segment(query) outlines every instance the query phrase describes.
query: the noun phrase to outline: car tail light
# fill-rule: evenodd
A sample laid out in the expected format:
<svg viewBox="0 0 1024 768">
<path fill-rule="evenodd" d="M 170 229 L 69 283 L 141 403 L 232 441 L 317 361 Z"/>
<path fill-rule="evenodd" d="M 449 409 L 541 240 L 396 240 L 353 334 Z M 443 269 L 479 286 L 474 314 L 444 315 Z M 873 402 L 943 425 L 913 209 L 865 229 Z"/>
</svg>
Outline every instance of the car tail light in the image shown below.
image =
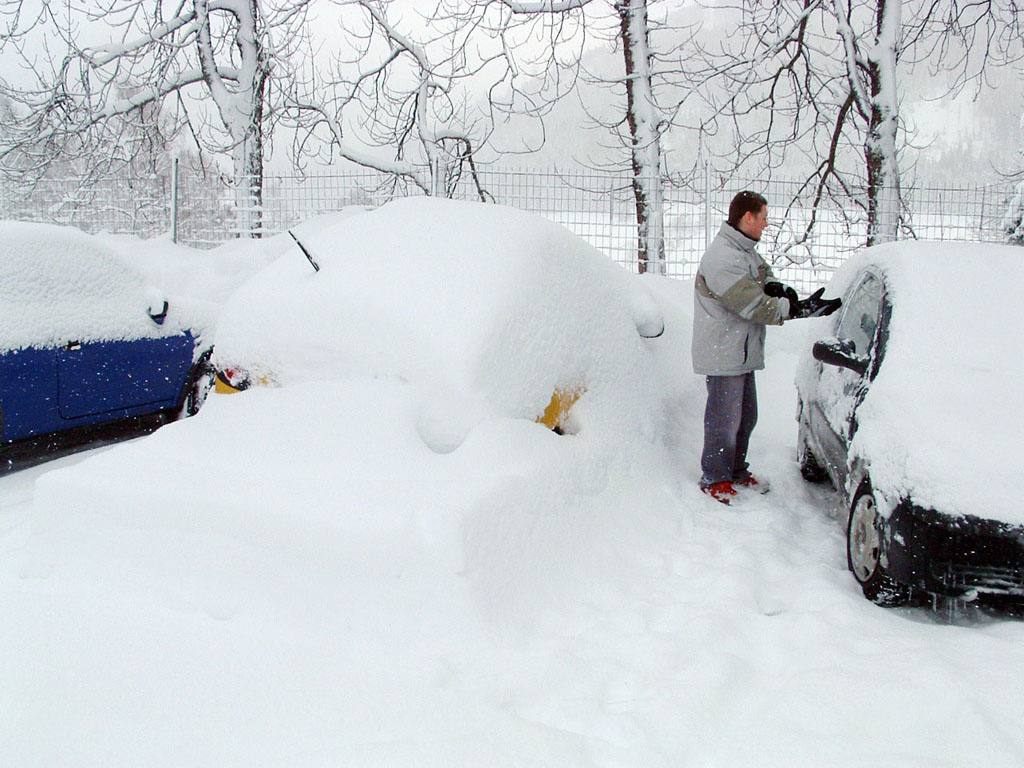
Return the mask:
<svg viewBox="0 0 1024 768">
<path fill-rule="evenodd" d="M 249 388 L 251 384 L 251 378 L 248 373 L 243 369 L 235 367 L 231 368 L 226 368 L 217 369 L 216 376 L 215 388 L 218 393 L 226 394 L 243 391 Z"/>
</svg>

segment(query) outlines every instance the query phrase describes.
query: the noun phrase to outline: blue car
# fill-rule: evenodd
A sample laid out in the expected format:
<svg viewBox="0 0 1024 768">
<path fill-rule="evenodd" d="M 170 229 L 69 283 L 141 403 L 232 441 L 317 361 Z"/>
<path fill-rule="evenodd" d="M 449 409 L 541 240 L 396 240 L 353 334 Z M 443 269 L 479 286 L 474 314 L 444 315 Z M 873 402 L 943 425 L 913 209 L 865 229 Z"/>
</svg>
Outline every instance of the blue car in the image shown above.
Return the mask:
<svg viewBox="0 0 1024 768">
<path fill-rule="evenodd" d="M 211 346 L 203 342 L 201 333 L 187 326 L 159 291 L 116 253 L 86 234 L 69 228 L 17 222 L 0 222 L 0 469 L 9 468 L 17 457 L 49 455 L 70 445 L 80 445 L 116 433 L 133 434 L 151 429 L 170 420 L 196 413 L 212 383 Z"/>
</svg>

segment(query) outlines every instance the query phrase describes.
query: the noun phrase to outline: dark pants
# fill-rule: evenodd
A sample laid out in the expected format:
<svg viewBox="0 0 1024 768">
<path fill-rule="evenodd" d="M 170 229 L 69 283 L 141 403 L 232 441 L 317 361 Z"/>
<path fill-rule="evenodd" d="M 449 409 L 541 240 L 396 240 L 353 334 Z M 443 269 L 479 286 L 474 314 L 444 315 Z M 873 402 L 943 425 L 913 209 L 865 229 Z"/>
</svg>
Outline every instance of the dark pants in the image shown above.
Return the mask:
<svg viewBox="0 0 1024 768">
<path fill-rule="evenodd" d="M 704 438 L 701 487 L 724 481 L 740 482 L 750 476 L 746 457 L 750 436 L 757 421 L 757 403 L 754 372 L 745 374 L 734 376 L 706 376 L 707 400 L 704 422 Z"/>
</svg>

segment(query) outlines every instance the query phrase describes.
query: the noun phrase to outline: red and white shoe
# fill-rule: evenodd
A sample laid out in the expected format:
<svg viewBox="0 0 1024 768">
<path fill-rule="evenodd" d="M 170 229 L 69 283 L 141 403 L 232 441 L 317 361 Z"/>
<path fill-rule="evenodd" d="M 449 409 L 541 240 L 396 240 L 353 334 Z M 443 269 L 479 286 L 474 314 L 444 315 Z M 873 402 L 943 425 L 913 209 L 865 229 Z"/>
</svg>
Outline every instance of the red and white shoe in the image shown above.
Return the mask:
<svg viewBox="0 0 1024 768">
<path fill-rule="evenodd" d="M 742 490 L 744 489 L 753 491 L 760 494 L 767 494 L 770 490 L 770 484 L 765 481 L 759 481 L 754 475 L 748 475 L 747 478 L 741 481 L 734 481 L 733 485 Z"/>
<path fill-rule="evenodd" d="M 737 492 L 730 481 L 722 481 L 710 485 L 701 487 L 702 492 L 719 502 L 728 505 L 733 497 L 737 496 Z"/>
</svg>

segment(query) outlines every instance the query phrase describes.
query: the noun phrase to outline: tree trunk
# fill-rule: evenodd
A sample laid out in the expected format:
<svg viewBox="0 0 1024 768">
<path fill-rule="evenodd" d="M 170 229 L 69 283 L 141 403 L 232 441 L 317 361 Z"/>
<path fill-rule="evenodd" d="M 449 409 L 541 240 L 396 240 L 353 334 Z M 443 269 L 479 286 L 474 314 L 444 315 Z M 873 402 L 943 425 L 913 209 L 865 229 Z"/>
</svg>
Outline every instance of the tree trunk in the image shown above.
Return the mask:
<svg viewBox="0 0 1024 768">
<path fill-rule="evenodd" d="M 898 98 L 896 87 L 897 48 L 900 34 L 902 0 L 877 0 L 877 42 L 868 56 L 869 79 L 871 91 L 871 106 L 868 135 L 865 144 L 868 187 L 868 246 L 897 240 L 901 208 L 899 171 L 897 154 Z"/>
<path fill-rule="evenodd" d="M 251 237 L 260 237 L 262 233 L 263 172 L 263 112 L 266 82 L 269 72 L 268 55 L 261 42 L 258 0 L 226 5 L 218 9 L 234 15 L 237 29 L 232 45 L 239 59 L 235 84 L 229 85 L 221 75 L 217 62 L 211 29 L 209 0 L 194 0 L 198 29 L 197 38 L 198 54 L 204 78 L 225 127 L 232 141 L 231 152 L 235 185 L 237 235 Z"/>
<path fill-rule="evenodd" d="M 639 272 L 665 273 L 664 219 L 664 197 L 660 171 L 661 162 L 659 118 L 652 87 L 647 8 L 647 0 L 616 0 L 615 7 L 620 19 L 620 32 L 625 63 L 627 102 L 627 119 L 631 136 L 631 153 L 634 195 L 638 228 L 638 256 Z"/>
<path fill-rule="evenodd" d="M 238 191 L 239 217 L 238 221 L 240 233 L 244 236 L 261 238 L 263 228 L 263 188 L 264 184 L 263 161 L 264 157 L 263 112 L 267 72 L 265 68 L 259 67 L 252 86 L 253 98 L 250 113 L 250 120 L 245 136 L 236 147 L 234 162 L 236 177 L 236 187 Z M 260 47 L 260 60 L 265 57 Z"/>
<path fill-rule="evenodd" d="M 1019 246 L 1024 246 L 1024 182 L 1020 182 L 1016 186 L 1003 217 L 1002 226 L 1008 243 Z"/>
</svg>

